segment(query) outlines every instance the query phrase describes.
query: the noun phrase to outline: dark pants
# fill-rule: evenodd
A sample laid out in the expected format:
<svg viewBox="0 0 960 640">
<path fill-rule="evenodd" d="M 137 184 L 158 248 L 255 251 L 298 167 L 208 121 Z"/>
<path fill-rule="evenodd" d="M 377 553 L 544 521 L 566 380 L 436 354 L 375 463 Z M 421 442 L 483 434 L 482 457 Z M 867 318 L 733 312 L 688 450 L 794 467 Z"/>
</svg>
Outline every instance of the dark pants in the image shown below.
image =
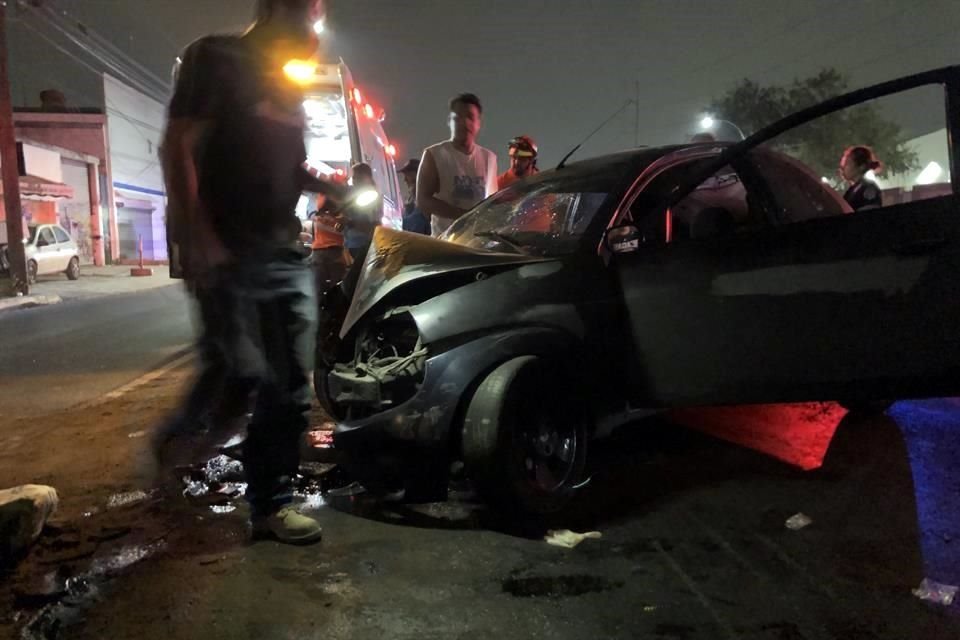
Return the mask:
<svg viewBox="0 0 960 640">
<path fill-rule="evenodd" d="M 360 262 L 364 259 L 368 251 L 370 245 L 366 244 L 365 246 L 359 247 L 348 248 L 348 252 L 355 263 Z"/>
<path fill-rule="evenodd" d="M 224 339 L 227 323 L 221 309 L 220 297 L 217 290 L 209 287 L 198 287 L 194 292 L 198 307 L 201 327 L 197 347 L 201 359 L 202 369 L 181 409 L 180 419 L 185 425 L 220 426 L 246 414 L 249 407 L 249 399 L 255 385 L 233 374 L 229 366 Z"/>
<path fill-rule="evenodd" d="M 254 384 L 235 375 L 229 365 L 225 339 L 228 324 L 222 310 L 223 293 L 217 288 L 208 286 L 195 286 L 190 289 L 196 302 L 198 314 L 198 338 L 196 347 L 200 360 L 200 372 L 189 392 L 172 418 L 154 436 L 155 446 L 163 446 L 173 437 L 184 434 L 192 434 L 231 425 L 248 412 L 250 396 L 255 388 Z"/>
<path fill-rule="evenodd" d="M 219 312 L 226 323 L 224 334 L 228 368 L 240 379 L 258 387 L 256 405 L 243 448 L 244 464 L 248 483 L 247 496 L 254 516 L 270 514 L 292 500 L 292 479 L 298 470 L 300 439 L 307 425 L 306 415 L 311 405 L 309 375 L 313 368 L 317 310 L 316 296 L 313 275 L 299 254 L 291 251 L 260 260 L 247 259 L 219 270 L 216 277 L 217 297 L 220 305 Z"/>
<path fill-rule="evenodd" d="M 317 292 L 321 293 L 337 285 L 342 281 L 347 269 L 342 246 L 313 250 L 310 258 Z"/>
</svg>

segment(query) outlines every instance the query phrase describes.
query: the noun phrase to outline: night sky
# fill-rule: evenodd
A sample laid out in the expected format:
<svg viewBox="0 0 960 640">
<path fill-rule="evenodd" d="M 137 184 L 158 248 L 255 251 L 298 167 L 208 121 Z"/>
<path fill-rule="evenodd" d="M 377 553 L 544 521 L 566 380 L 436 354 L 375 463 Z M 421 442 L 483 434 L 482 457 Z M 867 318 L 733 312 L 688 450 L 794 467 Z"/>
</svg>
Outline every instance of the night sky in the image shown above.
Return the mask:
<svg viewBox="0 0 960 640">
<path fill-rule="evenodd" d="M 507 140 L 518 134 L 531 134 L 540 144 L 543 167 L 554 163 L 586 134 L 640 90 L 639 138 L 642 145 L 686 141 L 705 104 L 744 76 L 762 83 L 784 82 L 831 65 L 851 76 L 855 87 L 931 68 L 959 62 L 960 3 L 955 0 L 822 0 L 772 1 L 750 0 L 597 1 L 581 0 L 328 0 L 330 50 L 343 57 L 366 93 L 387 110 L 386 129 L 403 157 L 419 155 L 423 146 L 446 138 L 446 101 L 455 93 L 472 90 L 485 102 L 485 120 L 480 143 L 497 151 L 503 165 Z M 248 0 L 47 0 L 111 41 L 135 60 L 166 78 L 178 49 L 206 32 L 238 30 L 249 21 L 253 3 Z M 14 103 L 36 105 L 40 88 L 55 87 L 64 91 L 73 107 L 100 103 L 95 74 L 75 60 L 82 56 L 65 39 L 59 42 L 74 55 L 67 57 L 16 20 L 9 25 Z M 579 158 L 633 146 L 636 134 L 636 112 L 632 106 L 583 147 Z M 898 116 L 916 134 L 941 125 L 902 107 Z"/>
</svg>

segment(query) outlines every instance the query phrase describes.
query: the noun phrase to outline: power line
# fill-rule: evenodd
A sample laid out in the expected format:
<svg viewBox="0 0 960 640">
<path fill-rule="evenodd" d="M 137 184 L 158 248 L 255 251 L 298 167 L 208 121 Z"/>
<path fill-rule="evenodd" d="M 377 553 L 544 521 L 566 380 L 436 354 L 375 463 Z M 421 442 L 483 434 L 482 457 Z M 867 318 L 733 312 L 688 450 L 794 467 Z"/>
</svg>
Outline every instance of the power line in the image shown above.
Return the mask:
<svg viewBox="0 0 960 640">
<path fill-rule="evenodd" d="M 106 50 L 113 53 L 114 58 L 130 65 L 146 79 L 161 86 L 166 86 L 166 81 L 128 54 L 117 47 L 110 41 L 102 36 L 94 29 L 81 21 L 71 18 L 65 10 L 61 10 L 62 16 L 48 6 L 44 5 L 41 7 L 51 20 L 57 20 L 62 24 L 69 19 L 66 25 L 72 25 L 84 35 L 89 37 Z"/>
<path fill-rule="evenodd" d="M 73 33 L 72 26 L 64 26 L 62 18 L 54 11 L 45 6 L 36 7 L 21 0 L 17 0 L 19 6 L 28 10 L 23 24 L 33 27 L 34 32 L 39 32 L 38 25 L 30 25 L 31 19 L 55 30 L 123 81 L 145 94 L 161 102 L 169 92 L 169 87 L 150 72 L 134 61 L 128 56 L 111 45 L 107 48 L 86 42 L 83 36 L 88 36 L 93 31 L 78 23 L 80 35 Z M 55 44 L 58 50 L 72 58 L 77 57 Z M 100 70 L 84 64 L 98 74 Z M 50 37 L 43 35 L 44 39 L 53 44 Z M 146 71 L 147 75 L 141 74 L 140 69 Z"/>
</svg>

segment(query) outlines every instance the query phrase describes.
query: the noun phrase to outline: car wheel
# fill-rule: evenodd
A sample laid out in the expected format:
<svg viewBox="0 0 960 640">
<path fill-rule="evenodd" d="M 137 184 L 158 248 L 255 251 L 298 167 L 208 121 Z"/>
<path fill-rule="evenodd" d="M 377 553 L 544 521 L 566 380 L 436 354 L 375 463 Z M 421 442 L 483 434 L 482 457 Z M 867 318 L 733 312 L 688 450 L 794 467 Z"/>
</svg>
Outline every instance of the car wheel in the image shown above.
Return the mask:
<svg viewBox="0 0 960 640">
<path fill-rule="evenodd" d="M 321 406 L 330 418 L 336 419 L 333 404 L 329 396 L 329 391 L 327 377 L 331 370 L 324 364 L 323 364 L 318 356 L 317 363 L 314 370 L 313 377 L 313 385 L 316 396 Z"/>
<path fill-rule="evenodd" d="M 77 280 L 80 276 L 80 269 L 79 260 L 77 257 L 73 257 L 70 261 L 68 266 L 65 272 L 69 280 Z"/>
<path fill-rule="evenodd" d="M 545 515 L 559 511 L 568 503 L 581 479 L 585 465 L 587 434 L 585 412 L 578 406 L 572 389 L 566 389 L 567 379 L 545 361 L 536 357 L 520 357 L 502 364 L 483 380 L 472 397 L 465 414 L 461 447 L 467 474 L 487 501 L 502 509 L 535 515 Z"/>
<path fill-rule="evenodd" d="M 28 284 L 33 284 L 36 282 L 38 274 L 38 263 L 34 260 L 29 260 L 27 264 L 27 280 Z"/>
</svg>

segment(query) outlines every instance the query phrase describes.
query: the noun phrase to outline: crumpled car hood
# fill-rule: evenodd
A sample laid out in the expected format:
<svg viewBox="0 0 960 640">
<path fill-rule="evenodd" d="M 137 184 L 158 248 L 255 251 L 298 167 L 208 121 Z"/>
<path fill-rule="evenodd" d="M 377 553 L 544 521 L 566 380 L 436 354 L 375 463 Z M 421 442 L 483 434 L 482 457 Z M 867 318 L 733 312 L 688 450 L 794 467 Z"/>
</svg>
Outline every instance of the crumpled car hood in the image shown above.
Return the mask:
<svg viewBox="0 0 960 640">
<path fill-rule="evenodd" d="M 341 337 L 345 336 L 366 313 L 393 291 L 413 281 L 447 273 L 493 266 L 520 265 L 542 262 L 550 259 L 519 254 L 501 253 L 467 247 L 423 235 L 399 231 L 381 226 L 377 227 L 352 300 L 341 329 Z"/>
</svg>

